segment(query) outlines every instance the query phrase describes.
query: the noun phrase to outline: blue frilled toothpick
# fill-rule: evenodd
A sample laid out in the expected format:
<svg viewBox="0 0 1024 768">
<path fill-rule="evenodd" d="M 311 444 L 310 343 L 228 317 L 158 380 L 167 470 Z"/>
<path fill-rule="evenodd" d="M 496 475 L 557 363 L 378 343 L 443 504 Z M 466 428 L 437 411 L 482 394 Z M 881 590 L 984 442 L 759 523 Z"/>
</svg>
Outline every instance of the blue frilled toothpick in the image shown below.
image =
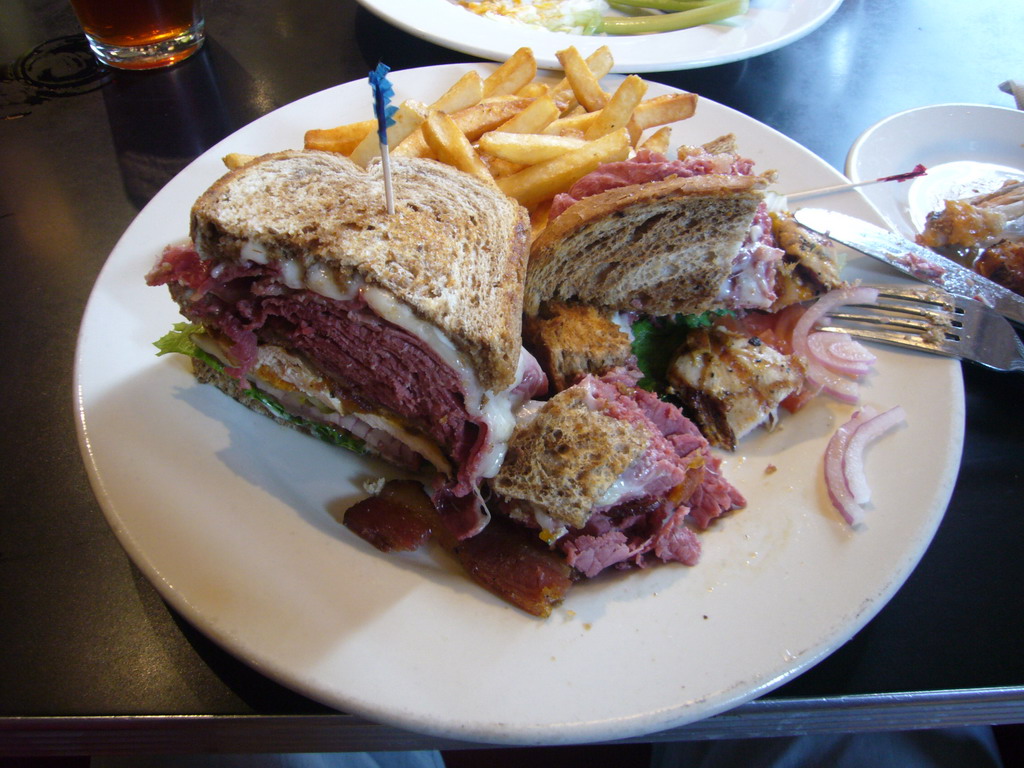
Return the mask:
<svg viewBox="0 0 1024 768">
<path fill-rule="evenodd" d="M 387 209 L 389 214 L 394 214 L 394 206 L 387 132 L 387 128 L 395 124 L 393 117 L 398 108 L 390 105 L 390 101 L 394 94 L 393 88 L 386 75 L 391 69 L 384 64 L 380 62 L 375 69 L 369 73 L 369 82 L 374 96 L 374 109 L 377 122 Z"/>
</svg>

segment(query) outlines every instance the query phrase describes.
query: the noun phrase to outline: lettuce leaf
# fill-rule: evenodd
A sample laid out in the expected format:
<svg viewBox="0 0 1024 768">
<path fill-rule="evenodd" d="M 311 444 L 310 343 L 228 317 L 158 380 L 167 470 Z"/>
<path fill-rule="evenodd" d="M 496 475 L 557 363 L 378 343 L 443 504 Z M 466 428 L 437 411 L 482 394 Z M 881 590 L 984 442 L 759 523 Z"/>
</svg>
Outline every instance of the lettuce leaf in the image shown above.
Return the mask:
<svg viewBox="0 0 1024 768">
<path fill-rule="evenodd" d="M 158 349 L 157 356 L 173 353 L 183 354 L 200 360 L 218 371 L 224 371 L 224 365 L 219 359 L 203 350 L 192 340 L 192 335 L 204 332 L 203 325 L 180 322 L 174 325 L 172 330 L 155 342 L 154 346 Z"/>
<path fill-rule="evenodd" d="M 688 334 L 694 329 L 710 327 L 718 316 L 732 314 L 727 310 L 711 310 L 698 315 L 684 315 L 680 314 L 655 318 L 643 317 L 632 325 L 633 337 L 632 350 L 637 359 L 638 366 L 644 375 L 638 385 L 650 391 L 661 392 L 668 386 L 667 375 L 668 368 L 676 351 L 685 341 Z"/>
<path fill-rule="evenodd" d="M 276 398 L 256 388 L 249 388 L 242 393 L 257 400 L 277 417 L 311 432 L 321 440 L 332 445 L 345 448 L 359 454 L 367 453 L 365 442 L 334 426 L 309 420 L 292 414 L 285 410 Z M 179 322 L 174 325 L 172 330 L 153 344 L 158 349 L 157 356 L 173 353 L 183 354 L 201 361 L 218 371 L 224 371 L 224 365 L 219 359 L 200 348 L 192 339 L 193 334 L 202 333 L 204 329 L 201 325 L 184 322 Z"/>
<path fill-rule="evenodd" d="M 345 448 L 359 454 L 367 453 L 365 442 L 340 429 L 328 424 L 312 421 L 292 414 L 286 411 L 274 397 L 256 388 L 250 388 L 243 393 L 257 400 L 276 416 L 291 423 L 313 432 L 316 437 L 329 444 Z"/>
</svg>

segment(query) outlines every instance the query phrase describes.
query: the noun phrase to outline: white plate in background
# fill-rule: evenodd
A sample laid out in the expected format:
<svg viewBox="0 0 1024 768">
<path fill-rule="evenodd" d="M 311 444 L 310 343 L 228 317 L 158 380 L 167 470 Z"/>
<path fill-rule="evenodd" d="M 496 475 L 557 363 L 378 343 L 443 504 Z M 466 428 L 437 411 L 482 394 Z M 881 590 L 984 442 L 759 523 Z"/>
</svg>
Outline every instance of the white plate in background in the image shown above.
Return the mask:
<svg viewBox="0 0 1024 768">
<path fill-rule="evenodd" d="M 864 402 L 880 408 L 903 404 L 909 423 L 872 447 L 866 464 L 875 499 L 863 530 L 849 530 L 828 503 L 821 477 L 825 442 L 852 408 L 821 397 L 772 433 L 758 432 L 724 461 L 724 473 L 748 497 L 748 508 L 717 521 L 703 537 L 703 560 L 695 567 L 666 565 L 580 584 L 546 622 L 521 613 L 468 581 L 442 552 L 384 555 L 350 533 L 333 517 L 363 493 L 362 482 L 385 471 L 384 467 L 280 426 L 193 380 L 182 357 L 155 357 L 152 343 L 181 318 L 165 290 L 146 287 L 143 279 L 163 246 L 186 235 L 190 205 L 224 170 L 220 157 L 230 152 L 259 153 L 301 146 L 305 130 L 366 118 L 370 92 L 365 80 L 328 89 L 270 113 L 222 141 L 181 171 L 139 214 L 115 247 L 97 280 L 83 320 L 76 358 L 76 398 L 81 446 L 97 498 L 124 548 L 170 604 L 205 634 L 261 673 L 325 705 L 398 727 L 465 741 L 512 744 L 569 744 L 634 737 L 702 719 L 768 692 L 840 647 L 881 609 L 918 563 L 942 518 L 958 471 L 965 405 L 958 362 L 880 347 L 878 368 L 864 386 Z M 763 124 L 709 100 L 702 100 L 694 117 L 675 128 L 674 141 L 694 144 L 734 132 L 742 151 L 764 169 L 779 169 L 779 189 L 805 189 L 843 182 L 842 176 L 810 152 Z M 471 67 L 489 72 L 491 65 L 452 65 L 391 73 L 397 97 L 430 101 Z M 849 191 L 830 200 L 838 210 L 878 221 L 862 197 Z M 870 258 L 853 256 L 847 275 L 877 281 L 886 272 Z M 652 83 L 648 96 L 671 91 Z"/>
<path fill-rule="evenodd" d="M 996 188 L 1009 178 L 1024 179 L 1024 112 L 1010 108 L 971 104 L 942 104 L 908 110 L 885 118 L 869 128 L 854 142 L 847 156 L 846 174 L 854 183 L 911 171 L 919 163 L 927 168 L 926 175 L 904 182 L 890 182 L 866 186 L 860 189 L 882 215 L 891 228 L 911 239 L 922 231 L 926 215 L 931 211 L 941 209 L 946 199 L 958 199 Z"/>
<path fill-rule="evenodd" d="M 615 72 L 641 73 L 696 68 L 733 62 L 772 51 L 798 40 L 819 27 L 837 10 L 843 0 L 751 0 L 749 12 L 740 19 L 673 32 L 631 36 L 589 36 L 545 31 L 481 17 L 446 0 L 357 0 L 360 4 L 385 21 L 413 35 L 442 46 L 485 59 L 503 61 L 522 46 L 532 48 L 540 66 L 551 69 L 561 69 L 555 52 L 574 45 L 585 55 L 601 45 L 609 45 L 615 60 Z"/>
</svg>

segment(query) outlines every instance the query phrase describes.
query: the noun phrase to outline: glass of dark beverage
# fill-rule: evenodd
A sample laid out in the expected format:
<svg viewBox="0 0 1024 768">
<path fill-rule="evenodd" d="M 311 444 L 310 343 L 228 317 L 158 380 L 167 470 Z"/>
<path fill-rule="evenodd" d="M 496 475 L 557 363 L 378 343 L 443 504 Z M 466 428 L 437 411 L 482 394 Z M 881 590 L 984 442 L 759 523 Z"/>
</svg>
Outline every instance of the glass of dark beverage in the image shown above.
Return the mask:
<svg viewBox="0 0 1024 768">
<path fill-rule="evenodd" d="M 204 39 L 204 24 L 200 0 L 70 0 L 93 52 L 102 63 L 122 69 L 149 69 L 171 65 L 186 58 L 199 49 Z"/>
</svg>

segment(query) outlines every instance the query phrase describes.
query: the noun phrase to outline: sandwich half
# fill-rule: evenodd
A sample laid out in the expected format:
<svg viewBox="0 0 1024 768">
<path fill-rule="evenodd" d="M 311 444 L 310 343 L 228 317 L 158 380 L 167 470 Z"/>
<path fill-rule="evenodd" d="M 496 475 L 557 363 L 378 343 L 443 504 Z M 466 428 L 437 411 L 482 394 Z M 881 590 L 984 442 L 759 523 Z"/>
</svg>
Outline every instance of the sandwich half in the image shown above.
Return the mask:
<svg viewBox="0 0 1024 768">
<path fill-rule="evenodd" d="M 803 402 L 804 367 L 785 350 L 771 347 L 733 323 L 729 334 L 719 328 L 721 317 L 760 316 L 755 327 L 770 328 L 777 313 L 842 285 L 835 252 L 803 233 L 789 214 L 770 211 L 767 189 L 775 174 L 754 174 L 753 163 L 738 154 L 733 136 L 724 136 L 700 147 L 682 147 L 673 159 L 642 149 L 631 159 L 602 166 L 553 201 L 547 225 L 533 241 L 526 285 L 524 339 L 557 390 L 589 373 L 599 375 L 619 367 L 641 369 L 643 386 L 674 398 L 714 445 L 733 450 L 738 439 L 756 427 L 774 425 L 779 405 Z"/>
<path fill-rule="evenodd" d="M 191 214 L 191 243 L 167 249 L 146 280 L 152 285 L 166 285 L 190 325 L 179 330 L 196 349 L 195 373 L 249 407 L 310 432 L 379 456 L 407 469 L 435 469 L 432 496 L 459 537 L 471 536 L 486 524 L 486 512 L 478 501 L 480 481 L 498 473 L 520 404 L 547 387 L 544 375 L 521 343 L 521 319 L 529 227 L 526 211 L 494 188 L 444 164 L 429 160 L 395 158 L 392 165 L 395 212 L 388 215 L 380 164 L 364 170 L 337 153 L 302 150 L 265 155 L 225 175 L 195 202 Z"/>
</svg>

